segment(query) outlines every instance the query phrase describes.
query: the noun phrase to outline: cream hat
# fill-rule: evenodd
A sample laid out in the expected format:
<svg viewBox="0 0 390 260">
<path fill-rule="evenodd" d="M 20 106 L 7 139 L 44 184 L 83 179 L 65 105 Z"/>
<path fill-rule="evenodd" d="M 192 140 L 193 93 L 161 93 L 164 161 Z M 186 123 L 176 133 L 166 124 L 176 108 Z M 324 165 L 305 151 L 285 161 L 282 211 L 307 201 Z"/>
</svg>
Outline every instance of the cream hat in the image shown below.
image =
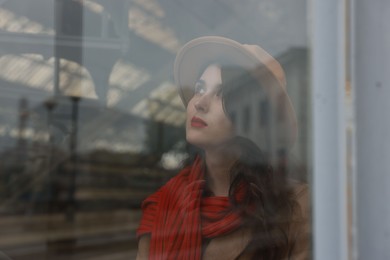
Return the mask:
<svg viewBox="0 0 390 260">
<path fill-rule="evenodd" d="M 278 103 L 278 109 L 284 109 L 286 123 L 288 127 L 287 145 L 291 147 L 294 143 L 297 135 L 297 122 L 294 109 L 286 90 L 286 82 L 284 72 L 279 63 L 269 54 L 259 46 L 243 44 L 227 38 L 216 36 L 206 36 L 194 39 L 185 44 L 178 52 L 174 64 L 174 80 L 179 89 L 179 93 L 185 107 L 193 95 L 193 88 L 202 70 L 208 65 L 220 60 L 230 64 L 244 68 L 252 74 L 261 84 L 266 90 L 273 104 Z"/>
</svg>

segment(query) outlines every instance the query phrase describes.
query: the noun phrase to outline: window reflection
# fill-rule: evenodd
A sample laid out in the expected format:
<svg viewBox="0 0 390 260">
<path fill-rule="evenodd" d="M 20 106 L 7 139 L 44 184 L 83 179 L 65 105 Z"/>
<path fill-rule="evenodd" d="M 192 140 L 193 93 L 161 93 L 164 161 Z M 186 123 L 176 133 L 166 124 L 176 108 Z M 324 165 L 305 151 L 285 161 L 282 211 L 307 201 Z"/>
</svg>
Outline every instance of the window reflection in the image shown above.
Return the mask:
<svg viewBox="0 0 390 260">
<path fill-rule="evenodd" d="M 222 35 L 250 43 L 262 44 L 280 61 L 286 72 L 289 93 L 297 110 L 300 133 L 293 151 L 295 160 L 287 161 L 290 166 L 300 168 L 295 178 L 305 180 L 308 173 L 304 170 L 310 158 L 307 143 L 309 134 L 307 116 L 308 89 L 306 63 L 305 1 L 297 1 L 283 5 L 264 0 L 238 3 L 234 1 L 186 1 L 124 0 L 112 1 L 90 0 L 5 0 L 0 3 L 0 250 L 13 259 L 54 259 L 64 257 L 79 259 L 91 259 L 97 256 L 133 259 L 136 251 L 135 230 L 139 222 L 141 201 L 175 175 L 189 154 L 184 132 L 185 111 L 172 78 L 172 64 L 177 51 L 184 42 L 201 35 Z M 273 129 L 269 128 L 272 110 L 260 96 L 254 98 L 252 106 L 232 111 L 232 117 L 249 134 L 278 154 L 277 148 L 272 148 Z"/>
</svg>

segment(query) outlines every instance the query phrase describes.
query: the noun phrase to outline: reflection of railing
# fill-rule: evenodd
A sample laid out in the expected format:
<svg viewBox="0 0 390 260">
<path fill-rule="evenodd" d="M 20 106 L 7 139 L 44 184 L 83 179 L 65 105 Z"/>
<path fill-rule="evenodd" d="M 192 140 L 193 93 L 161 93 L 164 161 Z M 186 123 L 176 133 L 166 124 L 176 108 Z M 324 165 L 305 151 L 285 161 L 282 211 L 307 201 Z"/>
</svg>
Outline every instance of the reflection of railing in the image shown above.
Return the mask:
<svg viewBox="0 0 390 260">
<path fill-rule="evenodd" d="M 108 212 L 84 212 L 76 214 L 74 223 L 70 225 L 63 214 L 42 214 L 31 216 L 13 216 L 0 218 L 0 227 L 2 235 L 0 238 L 0 248 L 5 249 L 10 248 L 32 246 L 51 242 L 77 238 L 80 239 L 91 239 L 92 236 L 101 236 L 113 234 L 122 234 L 126 233 L 134 235 L 140 216 L 140 210 L 127 211 L 125 210 L 117 210 Z"/>
<path fill-rule="evenodd" d="M 157 166 L 158 157 L 152 155 L 128 154 L 119 154 L 95 151 L 89 154 L 79 155 L 77 171 L 76 188 L 74 196 L 76 208 L 73 221 L 69 222 L 64 211 L 67 200 L 67 195 L 69 182 L 68 178 L 70 173 L 74 170 L 72 163 L 66 155 L 64 160 L 55 159 L 61 154 L 53 154 L 53 159 L 57 168 L 52 173 L 53 189 L 52 198 L 45 197 L 30 190 L 31 194 L 23 199 L 15 195 L 14 202 L 26 204 L 25 208 L 31 207 L 31 201 L 33 197 L 38 198 L 29 212 L 3 212 L 3 217 L 0 217 L 0 248 L 11 257 L 18 255 L 40 259 L 43 255 L 58 256 L 72 252 L 72 256 L 87 259 L 84 255 L 87 251 L 89 257 L 103 255 L 102 252 L 111 252 L 123 255 L 132 260 L 136 242 L 135 235 L 135 230 L 138 225 L 141 211 L 140 204 L 145 197 L 159 187 L 175 173 L 165 171 Z M 48 176 L 47 171 L 38 175 L 32 175 L 34 185 L 28 186 L 32 189 L 40 182 L 44 182 Z M 24 193 L 29 191 L 24 189 Z"/>
<path fill-rule="evenodd" d="M 31 211 L 30 204 L 40 200 L 44 201 L 48 200 L 46 187 L 48 186 L 47 181 L 49 173 L 53 172 L 56 167 L 70 158 L 63 153 L 57 150 L 54 152 L 56 158 L 55 165 L 48 165 L 48 160 L 46 152 L 49 148 L 45 146 L 35 148 L 28 151 L 35 154 L 33 158 L 28 158 L 26 162 L 22 162 L 14 160 L 13 156 L 18 157 L 17 153 L 4 154 L 2 157 L 9 159 L 6 167 L 2 169 L 2 175 L 5 177 L 9 176 L 13 178 L 7 184 L 6 189 L 10 191 L 10 195 L 0 203 L 0 212 L 3 214 L 9 214 L 13 212 L 21 213 L 21 210 Z M 29 205 L 23 205 L 19 206 L 19 204 L 25 202 Z"/>
</svg>

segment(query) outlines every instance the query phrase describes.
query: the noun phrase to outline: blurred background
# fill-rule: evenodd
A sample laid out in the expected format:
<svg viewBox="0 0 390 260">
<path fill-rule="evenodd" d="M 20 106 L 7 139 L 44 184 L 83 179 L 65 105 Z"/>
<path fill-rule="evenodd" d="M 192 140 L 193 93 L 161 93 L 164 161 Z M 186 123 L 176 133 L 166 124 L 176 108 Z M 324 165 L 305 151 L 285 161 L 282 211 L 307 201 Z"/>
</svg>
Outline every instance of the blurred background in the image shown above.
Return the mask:
<svg viewBox="0 0 390 260">
<path fill-rule="evenodd" d="M 0 0 L 0 245 L 1 257 L 13 259 L 134 259 L 136 251 L 135 233 L 140 217 L 140 205 L 143 199 L 176 174 L 187 154 L 184 131 L 185 111 L 173 82 L 172 69 L 175 54 L 182 45 L 193 38 L 206 35 L 218 35 L 228 37 L 243 43 L 260 45 L 278 59 L 286 71 L 289 92 L 295 106 L 300 126 L 299 137 L 288 161 L 291 177 L 307 182 L 309 154 L 309 83 L 307 37 L 307 0 L 282 1 L 268 0 L 221 1 L 159 0 Z M 267 127 L 272 112 L 261 99 L 253 98 L 252 105 L 237 112 L 247 131 L 260 141 L 269 135 L 255 136 Z M 271 147 L 275 153 L 286 153 Z"/>
</svg>

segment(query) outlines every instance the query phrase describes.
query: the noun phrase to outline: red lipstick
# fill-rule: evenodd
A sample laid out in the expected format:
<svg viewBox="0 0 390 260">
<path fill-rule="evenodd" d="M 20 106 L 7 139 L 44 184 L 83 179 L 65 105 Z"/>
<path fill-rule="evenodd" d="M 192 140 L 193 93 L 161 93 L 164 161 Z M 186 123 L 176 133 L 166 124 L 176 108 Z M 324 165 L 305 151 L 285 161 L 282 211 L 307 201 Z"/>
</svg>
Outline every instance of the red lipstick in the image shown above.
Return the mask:
<svg viewBox="0 0 390 260">
<path fill-rule="evenodd" d="M 203 128 L 207 126 L 207 123 L 200 118 L 194 116 L 193 118 L 192 116 L 191 122 L 191 126 L 197 128 Z"/>
</svg>

